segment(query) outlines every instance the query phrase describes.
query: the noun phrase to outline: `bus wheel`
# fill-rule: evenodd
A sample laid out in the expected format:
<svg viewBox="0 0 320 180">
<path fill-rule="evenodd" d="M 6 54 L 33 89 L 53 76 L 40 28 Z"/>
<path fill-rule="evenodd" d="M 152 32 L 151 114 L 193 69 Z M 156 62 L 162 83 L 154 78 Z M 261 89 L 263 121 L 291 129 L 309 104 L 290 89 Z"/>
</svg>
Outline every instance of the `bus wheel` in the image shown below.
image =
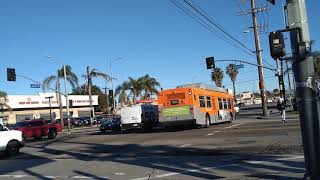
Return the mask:
<svg viewBox="0 0 320 180">
<path fill-rule="evenodd" d="M 210 119 L 209 115 L 206 115 L 206 122 L 205 127 L 208 128 L 209 128 L 211 123 L 210 124 Z"/>
</svg>

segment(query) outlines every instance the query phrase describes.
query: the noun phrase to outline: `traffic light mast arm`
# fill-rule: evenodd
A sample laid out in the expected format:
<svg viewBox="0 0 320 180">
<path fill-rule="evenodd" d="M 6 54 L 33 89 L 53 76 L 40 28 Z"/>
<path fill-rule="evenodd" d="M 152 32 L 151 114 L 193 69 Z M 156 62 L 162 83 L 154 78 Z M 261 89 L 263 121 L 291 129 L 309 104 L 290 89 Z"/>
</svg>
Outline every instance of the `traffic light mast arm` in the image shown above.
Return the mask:
<svg viewBox="0 0 320 180">
<path fill-rule="evenodd" d="M 22 75 L 18 75 L 18 74 L 15 76 L 21 77 L 25 79 L 29 80 L 40 85 L 49 89 L 56 92 L 57 93 L 61 94 L 65 96 L 66 96 L 66 94 L 52 88 L 43 84 L 28 77 Z"/>
<path fill-rule="evenodd" d="M 215 62 L 238 62 L 251 65 L 264 68 L 272 71 L 277 71 L 277 69 L 272 68 L 260 65 L 259 65 L 245 61 L 241 60 L 215 60 Z"/>
</svg>

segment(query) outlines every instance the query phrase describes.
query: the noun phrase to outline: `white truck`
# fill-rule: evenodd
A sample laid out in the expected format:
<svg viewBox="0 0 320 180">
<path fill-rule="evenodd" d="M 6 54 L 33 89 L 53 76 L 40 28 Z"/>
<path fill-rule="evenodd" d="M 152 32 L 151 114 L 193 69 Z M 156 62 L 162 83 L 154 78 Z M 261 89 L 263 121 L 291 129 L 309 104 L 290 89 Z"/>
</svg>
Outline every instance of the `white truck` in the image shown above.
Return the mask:
<svg viewBox="0 0 320 180">
<path fill-rule="evenodd" d="M 6 152 L 7 155 L 12 156 L 18 154 L 20 150 L 24 145 L 22 133 L 21 131 L 14 130 L 10 130 L 5 126 L 2 124 L 0 124 L 0 151 L 2 151 Z"/>
<path fill-rule="evenodd" d="M 126 130 L 134 129 L 138 128 L 142 128 L 146 130 L 150 130 L 154 127 L 159 123 L 158 106 L 156 105 L 135 105 L 133 106 L 125 107 L 121 108 L 120 112 L 121 120 L 121 130 L 125 131 Z"/>
</svg>

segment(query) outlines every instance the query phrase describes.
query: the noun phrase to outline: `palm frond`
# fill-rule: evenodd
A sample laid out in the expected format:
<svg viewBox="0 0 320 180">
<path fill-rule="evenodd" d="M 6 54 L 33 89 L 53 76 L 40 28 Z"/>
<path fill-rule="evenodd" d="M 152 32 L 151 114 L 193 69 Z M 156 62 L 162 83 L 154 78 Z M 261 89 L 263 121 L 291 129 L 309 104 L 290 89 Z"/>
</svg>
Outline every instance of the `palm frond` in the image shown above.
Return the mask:
<svg viewBox="0 0 320 180">
<path fill-rule="evenodd" d="M 105 80 L 106 81 L 110 81 L 111 80 L 111 76 L 110 76 L 107 74 L 101 72 L 96 69 L 92 69 L 90 73 L 90 77 L 92 78 L 95 77 L 99 77 Z"/>
<path fill-rule="evenodd" d="M 42 89 L 44 92 L 48 90 L 49 88 L 47 87 L 50 87 L 51 83 L 52 83 L 56 80 L 57 80 L 58 77 L 54 75 L 52 75 L 50 76 L 45 79 L 44 78 L 43 84 L 46 85 L 42 87 Z"/>
</svg>

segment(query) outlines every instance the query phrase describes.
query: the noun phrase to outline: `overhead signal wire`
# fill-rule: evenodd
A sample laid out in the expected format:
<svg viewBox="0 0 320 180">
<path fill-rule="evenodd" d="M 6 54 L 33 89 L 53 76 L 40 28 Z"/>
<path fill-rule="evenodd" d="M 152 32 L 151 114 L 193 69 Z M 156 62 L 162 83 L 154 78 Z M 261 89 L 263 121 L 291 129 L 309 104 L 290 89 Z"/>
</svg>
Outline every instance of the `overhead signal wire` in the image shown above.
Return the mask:
<svg viewBox="0 0 320 180">
<path fill-rule="evenodd" d="M 225 34 L 230 38 L 236 42 L 249 51 L 251 53 L 245 52 L 251 56 L 255 56 L 257 52 L 253 51 L 245 45 L 235 38 L 229 33 L 220 25 L 207 13 L 198 5 L 191 0 L 189 0 L 189 2 L 186 0 L 182 0 L 186 3 L 193 9 L 197 12 L 203 17 L 206 19 L 212 24 Z M 262 59 L 262 61 L 269 65 L 269 66 L 273 67 L 275 67 L 266 61 L 267 60 Z M 190 3 L 191 1 L 195 6 L 194 6 Z"/>
<path fill-rule="evenodd" d="M 186 8 L 180 3 L 175 0 L 169 0 L 180 9 L 186 13 L 187 15 L 193 19 L 198 23 L 208 30 L 213 33 L 221 39 L 230 45 L 236 48 L 240 48 L 239 46 L 229 41 L 224 35 L 220 33 L 206 22 L 198 17 L 192 12 L 188 9 Z M 246 51 L 242 49 L 239 49 L 248 54 L 249 52 Z"/>
</svg>

